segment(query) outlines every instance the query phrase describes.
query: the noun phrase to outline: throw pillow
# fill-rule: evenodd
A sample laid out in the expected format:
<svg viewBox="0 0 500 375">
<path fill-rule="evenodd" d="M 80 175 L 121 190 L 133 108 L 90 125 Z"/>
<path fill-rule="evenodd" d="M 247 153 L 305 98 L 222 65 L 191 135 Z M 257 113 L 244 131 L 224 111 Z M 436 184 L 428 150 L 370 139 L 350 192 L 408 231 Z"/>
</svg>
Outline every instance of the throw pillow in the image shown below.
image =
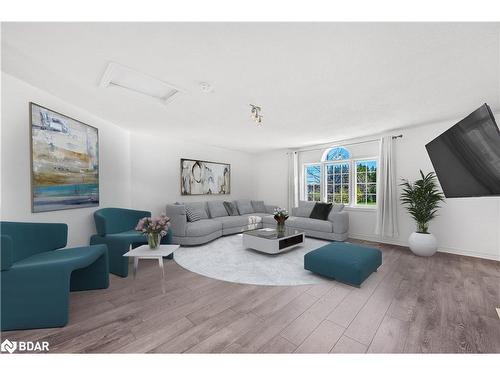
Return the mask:
<svg viewBox="0 0 500 375">
<path fill-rule="evenodd" d="M 229 216 L 239 216 L 239 213 L 235 203 L 233 202 L 224 201 L 223 204 Z"/>
<path fill-rule="evenodd" d="M 190 208 L 200 212 L 201 216 L 201 219 L 208 219 L 209 217 L 208 215 L 206 202 L 184 202 L 186 203 L 182 203 L 187 207 L 191 207 Z"/>
<path fill-rule="evenodd" d="M 266 208 L 264 202 L 265 201 L 251 201 L 252 206 L 254 210 L 254 212 L 263 213 L 267 212 L 266 211 Z"/>
<path fill-rule="evenodd" d="M 201 210 L 194 208 L 190 206 L 185 206 L 186 213 L 187 219 L 190 222 L 194 222 L 202 219 L 203 218 L 203 214 Z"/>
<path fill-rule="evenodd" d="M 324 203 L 316 202 L 316 203 L 310 215 L 310 218 L 322 220 L 327 220 L 330 212 L 332 208 L 332 204 L 330 203 Z"/>
<path fill-rule="evenodd" d="M 296 216 L 301 217 L 310 217 L 312 211 L 314 207 L 316 202 L 308 201 L 299 201 L 299 204 L 297 209 L 296 210 Z"/>
<path fill-rule="evenodd" d="M 238 210 L 241 216 L 242 215 L 247 214 L 254 213 L 254 210 L 251 204 L 250 200 L 237 200 L 236 202 Z"/>
<path fill-rule="evenodd" d="M 228 216 L 228 213 L 225 207 L 224 202 L 220 201 L 210 201 L 207 203 L 211 219 L 212 218 Z"/>
</svg>

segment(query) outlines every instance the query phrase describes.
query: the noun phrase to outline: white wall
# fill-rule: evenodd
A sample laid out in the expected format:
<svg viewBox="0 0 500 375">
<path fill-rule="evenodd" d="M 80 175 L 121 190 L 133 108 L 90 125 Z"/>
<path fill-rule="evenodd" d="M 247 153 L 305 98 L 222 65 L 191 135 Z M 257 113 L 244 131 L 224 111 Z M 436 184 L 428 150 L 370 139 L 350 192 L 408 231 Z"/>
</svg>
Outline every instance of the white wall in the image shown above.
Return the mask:
<svg viewBox="0 0 500 375">
<path fill-rule="evenodd" d="M 463 198 L 447 199 L 435 220 L 430 223 L 430 230 L 438 237 L 440 251 L 500 260 L 500 197 L 486 197 L 482 198 Z M 398 179 L 403 178 L 414 179 L 418 178 L 419 169 L 428 172 L 433 170 L 432 165 L 425 149 L 425 144 L 453 125 L 457 121 L 448 121 L 394 131 L 393 134 L 403 134 L 404 138 L 396 140 L 396 167 Z M 287 165 L 286 150 L 261 154 L 258 159 L 257 168 L 258 191 L 259 196 L 266 197 L 266 191 L 270 191 L 270 197 L 279 204 L 287 205 Z M 349 209 L 350 217 L 350 237 L 356 238 L 382 241 L 406 246 L 410 233 L 415 230 L 415 224 L 402 206 L 398 208 L 399 234 L 397 238 L 380 238 L 374 234 L 376 219 L 376 214 L 375 210 Z M 304 153 L 300 160 L 308 162 L 321 159 L 322 151 Z M 371 151 L 357 149 L 357 153 L 364 153 L 368 155 Z M 496 114 L 496 118 L 500 118 L 500 114 Z"/>
<path fill-rule="evenodd" d="M 225 200 L 244 199 L 256 199 L 260 196 L 256 193 L 255 162 L 256 156 L 252 154 L 189 142 L 180 141 L 169 138 L 168 134 L 164 136 L 154 136 L 137 133 L 131 133 L 131 160 L 132 204 L 133 208 L 150 210 L 155 215 L 165 211 L 165 205 L 179 201 Z M 180 161 L 181 157 L 227 163 L 231 164 L 231 195 L 180 196 Z"/>
<path fill-rule="evenodd" d="M 92 213 L 98 208 L 86 208 L 40 213 L 31 213 L 30 169 L 29 128 L 29 101 L 35 102 L 99 128 L 100 190 L 100 207 L 113 206 L 126 207 L 130 206 L 130 172 L 129 133 L 115 125 L 98 118 L 79 108 L 7 74 L 2 73 L 1 95 L 2 113 L 1 142 L 1 205 L 0 212 L 2 220 L 45 222 L 66 222 L 69 227 L 68 246 L 79 246 L 88 244 L 90 235 L 96 233 Z"/>
</svg>

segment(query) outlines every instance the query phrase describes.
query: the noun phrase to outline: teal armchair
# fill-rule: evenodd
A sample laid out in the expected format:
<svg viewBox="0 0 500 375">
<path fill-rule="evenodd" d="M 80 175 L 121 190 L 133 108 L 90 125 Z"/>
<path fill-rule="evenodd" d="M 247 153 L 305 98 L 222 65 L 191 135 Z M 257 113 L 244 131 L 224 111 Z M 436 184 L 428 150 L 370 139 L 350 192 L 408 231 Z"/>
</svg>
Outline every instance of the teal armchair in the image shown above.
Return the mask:
<svg viewBox="0 0 500 375">
<path fill-rule="evenodd" d="M 145 217 L 151 217 L 151 212 L 147 211 L 134 210 L 121 208 L 103 208 L 94 212 L 94 218 L 97 234 L 93 235 L 90 240 L 91 245 L 96 244 L 103 244 L 107 245 L 110 265 L 110 272 L 121 277 L 128 277 L 128 258 L 122 256 L 131 249 L 147 243 L 147 239 L 145 235 L 135 230 L 135 228 L 139 220 Z M 167 235 L 161 239 L 161 244 L 170 244 L 172 237 L 170 228 Z M 173 258 L 170 254 L 169 258 Z"/>
<path fill-rule="evenodd" d="M 1 331 L 9 330 L 58 327 L 67 325 L 69 313 L 69 292 L 74 291 L 108 288 L 109 283 L 108 259 L 106 246 L 102 245 L 63 249 L 67 243 L 68 228 L 66 224 L 45 223 L 0 222 L 1 284 Z"/>
</svg>

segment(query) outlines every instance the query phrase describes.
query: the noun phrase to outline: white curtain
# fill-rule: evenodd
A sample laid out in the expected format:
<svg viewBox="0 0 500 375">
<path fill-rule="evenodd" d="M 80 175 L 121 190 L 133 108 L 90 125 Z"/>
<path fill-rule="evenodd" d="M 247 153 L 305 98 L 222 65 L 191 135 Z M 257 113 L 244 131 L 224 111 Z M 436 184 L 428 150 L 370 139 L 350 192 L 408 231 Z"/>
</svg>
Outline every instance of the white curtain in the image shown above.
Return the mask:
<svg viewBox="0 0 500 375">
<path fill-rule="evenodd" d="M 381 138 L 380 144 L 379 165 L 379 174 L 377 182 L 377 200 L 378 204 L 376 229 L 375 234 L 388 237 L 394 237 L 398 236 L 397 210 L 398 201 L 396 181 L 396 176 L 394 152 L 394 146 L 392 136 L 386 136 Z"/>
<path fill-rule="evenodd" d="M 298 152 L 289 152 L 288 155 L 288 209 L 291 214 L 292 207 L 298 207 L 299 189 L 299 175 L 298 156 Z"/>
</svg>

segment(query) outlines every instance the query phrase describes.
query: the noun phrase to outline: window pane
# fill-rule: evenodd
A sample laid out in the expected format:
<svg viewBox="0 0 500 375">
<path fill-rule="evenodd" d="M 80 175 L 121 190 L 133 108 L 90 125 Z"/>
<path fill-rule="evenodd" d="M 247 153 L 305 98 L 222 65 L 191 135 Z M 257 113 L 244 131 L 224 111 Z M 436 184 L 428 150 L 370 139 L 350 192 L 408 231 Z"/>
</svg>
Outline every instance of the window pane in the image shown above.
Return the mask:
<svg viewBox="0 0 500 375">
<path fill-rule="evenodd" d="M 337 183 L 341 183 L 341 176 L 340 174 L 336 174 L 334 177 L 334 181 L 337 185 Z"/>
<path fill-rule="evenodd" d="M 362 183 L 366 182 L 366 176 L 365 172 L 359 172 L 358 170 L 357 177 L 357 181 L 358 183 Z"/>
<path fill-rule="evenodd" d="M 341 196 L 338 194 L 336 194 L 334 200 L 335 203 L 341 203 Z"/>
<path fill-rule="evenodd" d="M 347 163 L 343 163 L 342 166 L 342 173 L 348 173 L 349 171 L 349 164 Z"/>
<path fill-rule="evenodd" d="M 367 204 L 370 204 L 375 205 L 376 203 L 376 195 L 368 195 L 367 198 Z"/>
<path fill-rule="evenodd" d="M 342 183 L 348 184 L 349 182 L 349 174 L 344 174 L 340 175 L 342 176 Z"/>
<path fill-rule="evenodd" d="M 333 192 L 333 186 L 332 184 L 328 184 L 327 187 L 327 194 L 332 194 Z"/>
<path fill-rule="evenodd" d="M 330 149 L 325 158 L 325 160 L 329 161 L 330 160 L 342 160 L 349 159 L 350 156 L 348 151 L 345 148 L 341 147 L 337 147 Z"/>
<path fill-rule="evenodd" d="M 341 186 L 340 184 L 336 184 L 335 187 L 334 191 L 335 191 L 336 194 L 341 192 Z"/>
<path fill-rule="evenodd" d="M 358 161 L 357 163 L 356 161 L 356 169 L 358 173 L 362 172 L 366 172 L 367 168 L 365 162 Z"/>
<path fill-rule="evenodd" d="M 327 197 L 327 203 L 333 202 L 333 194 L 328 194 Z"/>
<path fill-rule="evenodd" d="M 347 204 L 349 204 L 349 199 L 348 195 L 343 195 L 342 198 L 342 203 Z"/>
<path fill-rule="evenodd" d="M 319 184 L 320 182 L 320 167 L 319 165 L 315 165 L 313 166 L 307 166 L 306 171 L 306 182 L 309 184 Z"/>
<path fill-rule="evenodd" d="M 367 193 L 370 194 L 376 194 L 376 184 L 367 184 Z"/>
<path fill-rule="evenodd" d="M 357 194 L 356 203 L 359 204 L 365 204 L 366 202 L 366 195 L 361 193 L 359 193 Z"/>
</svg>

